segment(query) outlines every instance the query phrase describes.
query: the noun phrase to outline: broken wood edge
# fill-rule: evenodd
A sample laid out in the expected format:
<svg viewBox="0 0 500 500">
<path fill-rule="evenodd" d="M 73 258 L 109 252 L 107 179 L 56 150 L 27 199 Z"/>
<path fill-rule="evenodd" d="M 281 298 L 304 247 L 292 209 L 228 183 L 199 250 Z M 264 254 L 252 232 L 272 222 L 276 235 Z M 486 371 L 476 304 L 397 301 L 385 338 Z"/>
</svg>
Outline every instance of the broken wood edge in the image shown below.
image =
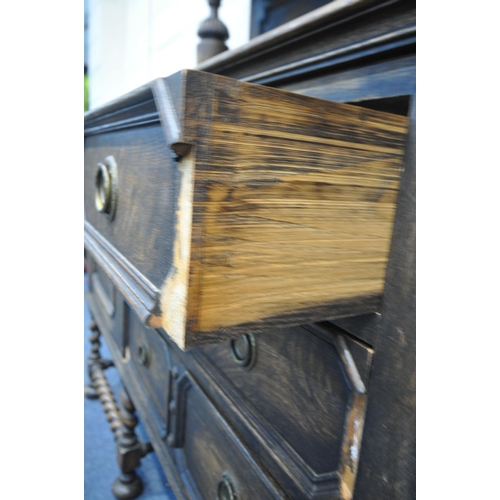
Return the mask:
<svg viewBox="0 0 500 500">
<path fill-rule="evenodd" d="M 351 392 L 349 409 L 346 417 L 340 462 L 338 471 L 340 475 L 340 490 L 342 500 L 352 500 L 355 486 L 359 462 L 366 410 L 367 397 L 366 393 Z"/>
<path fill-rule="evenodd" d="M 151 328 L 163 328 L 171 338 L 181 349 L 185 349 L 186 326 L 187 322 L 188 288 L 190 271 L 192 220 L 195 166 L 194 153 L 192 149 L 187 155 L 179 159 L 177 163 L 180 175 L 180 185 L 176 215 L 176 235 L 174 243 L 173 263 L 162 288 L 156 306 L 148 318 L 147 326 Z"/>
</svg>

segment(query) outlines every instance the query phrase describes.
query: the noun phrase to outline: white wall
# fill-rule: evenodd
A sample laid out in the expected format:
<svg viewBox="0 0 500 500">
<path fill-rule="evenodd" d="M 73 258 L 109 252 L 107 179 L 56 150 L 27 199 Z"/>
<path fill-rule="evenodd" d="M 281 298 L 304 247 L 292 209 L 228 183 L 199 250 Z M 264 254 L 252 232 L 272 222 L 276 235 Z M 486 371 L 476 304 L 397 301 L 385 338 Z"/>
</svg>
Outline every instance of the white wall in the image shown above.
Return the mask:
<svg viewBox="0 0 500 500">
<path fill-rule="evenodd" d="M 167 76 L 181 69 L 196 67 L 196 49 L 199 42 L 197 31 L 200 24 L 209 14 L 208 2 L 204 0 L 89 0 L 89 97 L 91 109 L 103 104 L 160 76 Z M 250 0 L 223 0 L 219 12 L 219 17 L 229 29 L 230 38 L 226 43 L 229 49 L 233 49 L 249 41 L 250 23 Z"/>
</svg>

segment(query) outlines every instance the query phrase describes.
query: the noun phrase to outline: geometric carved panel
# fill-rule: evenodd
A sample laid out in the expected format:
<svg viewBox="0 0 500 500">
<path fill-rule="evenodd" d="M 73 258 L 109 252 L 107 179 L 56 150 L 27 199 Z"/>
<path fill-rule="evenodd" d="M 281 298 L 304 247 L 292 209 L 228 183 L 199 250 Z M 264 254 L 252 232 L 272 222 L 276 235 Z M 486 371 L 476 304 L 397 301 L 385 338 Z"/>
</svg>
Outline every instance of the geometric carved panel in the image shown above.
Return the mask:
<svg viewBox="0 0 500 500">
<path fill-rule="evenodd" d="M 229 343 L 205 347 L 195 356 L 208 368 L 224 391 L 240 410 L 240 415 L 234 422 L 246 442 L 254 449 L 278 484 L 284 485 L 285 493 L 293 498 L 319 499 L 334 498 L 346 500 L 352 498 L 359 459 L 366 406 L 367 385 L 373 351 L 370 347 L 352 338 L 333 325 L 323 323 L 322 327 L 314 326 L 281 329 L 253 336 L 254 360 L 249 370 L 236 363 Z"/>
<path fill-rule="evenodd" d="M 220 490 L 225 482 L 238 500 L 270 500 L 283 498 L 283 494 L 263 471 L 248 453 L 244 445 L 192 377 L 188 371 L 184 371 L 177 379 L 174 391 L 175 396 L 176 418 L 171 420 L 169 445 L 174 448 L 175 460 L 179 474 L 190 499 L 211 500 L 215 498 L 230 498 L 220 494 Z"/>
</svg>

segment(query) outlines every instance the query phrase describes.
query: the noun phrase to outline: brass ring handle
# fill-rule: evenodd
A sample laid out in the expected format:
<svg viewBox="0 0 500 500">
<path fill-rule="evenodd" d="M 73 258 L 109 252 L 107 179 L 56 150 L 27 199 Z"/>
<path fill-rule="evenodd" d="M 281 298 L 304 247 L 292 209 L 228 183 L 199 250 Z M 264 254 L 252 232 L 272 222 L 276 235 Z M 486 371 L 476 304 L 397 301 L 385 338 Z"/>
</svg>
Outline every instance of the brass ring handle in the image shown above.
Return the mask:
<svg viewBox="0 0 500 500">
<path fill-rule="evenodd" d="M 117 167 L 113 156 L 109 156 L 102 162 L 98 163 L 95 181 L 95 205 L 98 212 L 103 213 L 108 216 L 109 220 L 113 220 L 116 211 L 118 182 L 117 175 Z"/>
<path fill-rule="evenodd" d="M 107 213 L 109 209 L 111 198 L 111 182 L 110 175 L 107 168 L 103 163 L 99 163 L 97 172 L 95 180 L 95 186 L 96 192 L 95 201 L 97 210 L 102 213 Z"/>
</svg>

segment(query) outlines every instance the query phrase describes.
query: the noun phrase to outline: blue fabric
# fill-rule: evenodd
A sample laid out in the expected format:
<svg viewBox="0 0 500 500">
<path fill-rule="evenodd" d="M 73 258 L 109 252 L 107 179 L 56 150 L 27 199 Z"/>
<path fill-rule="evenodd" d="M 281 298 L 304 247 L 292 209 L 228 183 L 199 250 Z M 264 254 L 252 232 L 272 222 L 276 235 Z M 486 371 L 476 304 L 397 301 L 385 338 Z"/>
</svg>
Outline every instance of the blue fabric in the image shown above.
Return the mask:
<svg viewBox="0 0 500 500">
<path fill-rule="evenodd" d="M 82 389 L 82 396 L 84 400 L 84 496 L 85 500 L 116 500 L 111 491 L 112 484 L 119 472 L 116 456 L 115 443 L 101 404 L 97 399 L 91 400 L 84 398 Z M 144 484 L 144 490 L 139 499 L 144 500 L 175 500 L 175 497 L 168 483 L 154 451 L 143 458 L 137 472 Z M 91 333 L 89 327 L 91 318 L 89 310 L 85 302 L 84 319 L 84 357 L 85 384 L 88 380 L 86 361 L 91 349 L 89 338 Z M 116 368 L 109 368 L 106 372 L 107 377 L 114 394 L 118 396 L 121 385 Z M 140 422 L 136 429 L 139 440 L 149 441 L 143 426 Z M 110 352 L 101 336 L 101 354 L 103 358 L 110 359 Z M 85 289 L 87 286 L 87 279 L 85 275 Z"/>
</svg>

